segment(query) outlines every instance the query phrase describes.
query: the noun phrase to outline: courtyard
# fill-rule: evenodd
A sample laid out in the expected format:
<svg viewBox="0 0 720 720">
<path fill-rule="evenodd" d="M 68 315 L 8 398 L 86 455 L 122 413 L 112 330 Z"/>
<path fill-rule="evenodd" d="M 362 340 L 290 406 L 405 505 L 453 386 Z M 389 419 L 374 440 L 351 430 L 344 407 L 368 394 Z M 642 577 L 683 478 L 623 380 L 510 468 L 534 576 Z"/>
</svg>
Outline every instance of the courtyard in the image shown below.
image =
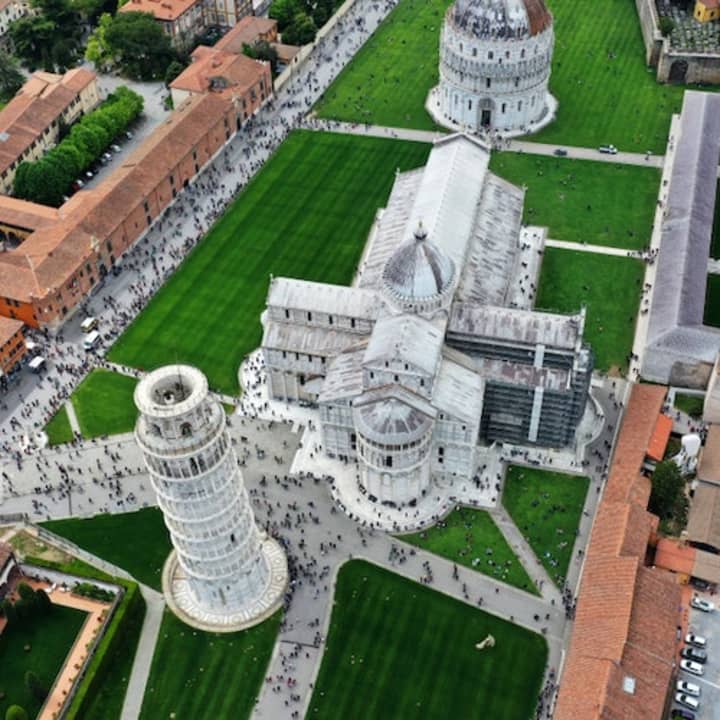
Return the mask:
<svg viewBox="0 0 720 720">
<path fill-rule="evenodd" d="M 308 718 L 339 718 L 371 720 L 383 718 L 469 718 L 481 711 L 481 716 L 498 720 L 525 720 L 533 715 L 542 680 L 548 648 L 541 636 L 519 627 L 364 561 L 347 562 L 339 571 L 326 648 L 311 700 Z M 479 650 L 474 646 L 491 634 L 495 641 L 494 647 Z M 502 667 L 501 693 L 497 672 Z"/>
</svg>

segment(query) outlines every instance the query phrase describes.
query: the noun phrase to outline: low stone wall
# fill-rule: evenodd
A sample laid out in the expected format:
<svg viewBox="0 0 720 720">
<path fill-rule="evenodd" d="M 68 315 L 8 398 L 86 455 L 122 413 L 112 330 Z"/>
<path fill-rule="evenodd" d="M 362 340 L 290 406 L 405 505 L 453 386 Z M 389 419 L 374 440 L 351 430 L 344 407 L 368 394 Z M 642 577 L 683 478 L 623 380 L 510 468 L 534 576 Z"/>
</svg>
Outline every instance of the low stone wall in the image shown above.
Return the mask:
<svg viewBox="0 0 720 720">
<path fill-rule="evenodd" d="M 662 49 L 663 39 L 658 28 L 659 23 L 655 0 L 635 0 L 635 2 L 646 52 L 646 63 L 650 66 L 655 67 L 658 63 Z"/>
<path fill-rule="evenodd" d="M 662 82 L 694 83 L 703 84 L 720 84 L 720 53 L 709 54 L 703 53 L 685 53 L 681 51 L 669 51 L 669 44 L 666 40 L 657 66 L 657 81 Z"/>
</svg>

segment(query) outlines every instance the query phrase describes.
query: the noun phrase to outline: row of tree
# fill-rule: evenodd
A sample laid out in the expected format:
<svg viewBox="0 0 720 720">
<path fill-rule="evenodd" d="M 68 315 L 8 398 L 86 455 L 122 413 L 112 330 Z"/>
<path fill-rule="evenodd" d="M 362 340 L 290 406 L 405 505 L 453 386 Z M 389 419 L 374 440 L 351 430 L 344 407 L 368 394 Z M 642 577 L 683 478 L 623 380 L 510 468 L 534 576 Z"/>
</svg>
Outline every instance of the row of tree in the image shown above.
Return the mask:
<svg viewBox="0 0 720 720">
<path fill-rule="evenodd" d="M 283 42 L 294 45 L 304 45 L 313 41 L 317 32 L 330 18 L 343 0 L 318 0 L 314 2 L 307 0 L 273 0 L 269 13 L 270 17 L 278 21 L 278 28 L 282 36 Z"/>
<path fill-rule="evenodd" d="M 14 192 L 15 196 L 45 205 L 59 206 L 73 181 L 85 170 L 96 161 L 117 136 L 128 127 L 131 122 L 139 116 L 143 109 L 143 100 L 141 96 L 125 87 L 118 87 L 98 109 L 84 116 L 72 126 L 68 135 L 55 147 L 38 160 L 20 163 L 14 179 Z"/>
<path fill-rule="evenodd" d="M 34 616 L 46 614 L 51 610 L 52 604 L 46 592 L 41 589 L 35 590 L 26 583 L 20 583 L 18 586 L 18 593 L 21 597 L 14 603 L 6 598 L 0 607 L 3 615 L 6 618 L 8 627 L 32 619 Z"/>
</svg>

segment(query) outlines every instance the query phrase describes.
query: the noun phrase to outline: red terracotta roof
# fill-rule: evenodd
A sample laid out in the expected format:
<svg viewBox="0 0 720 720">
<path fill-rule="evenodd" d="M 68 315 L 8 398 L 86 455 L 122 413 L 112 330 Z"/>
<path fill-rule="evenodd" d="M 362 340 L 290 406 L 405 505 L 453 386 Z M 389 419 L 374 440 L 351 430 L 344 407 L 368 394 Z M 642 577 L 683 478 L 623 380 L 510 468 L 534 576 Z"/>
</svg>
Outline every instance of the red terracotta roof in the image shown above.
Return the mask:
<svg viewBox="0 0 720 720">
<path fill-rule="evenodd" d="M 152 14 L 158 20 L 169 22 L 175 21 L 183 14 L 202 0 L 129 0 L 117 10 L 120 12 L 140 12 Z"/>
<path fill-rule="evenodd" d="M 0 347 L 13 338 L 23 327 L 24 323 L 19 320 L 3 317 L 5 316 L 0 316 Z"/>
<path fill-rule="evenodd" d="M 659 414 L 647 450 L 647 456 L 651 459 L 659 462 L 663 460 L 665 452 L 673 427 L 673 422 L 671 418 L 663 414 Z"/>
<path fill-rule="evenodd" d="M 270 37 L 274 38 L 277 34 L 277 21 L 272 19 L 253 16 L 245 16 L 239 20 L 237 24 L 226 33 L 214 46 L 215 49 L 239 54 L 243 52 L 243 45 L 252 45 L 259 39 L 265 37 Z"/>
<path fill-rule="evenodd" d="M 670 570 L 674 572 L 689 575 L 693 574 L 692 573 L 696 555 L 696 549 L 686 544 L 684 545 L 675 540 L 667 538 L 663 538 L 658 541 L 655 557 L 655 566 Z"/>
</svg>

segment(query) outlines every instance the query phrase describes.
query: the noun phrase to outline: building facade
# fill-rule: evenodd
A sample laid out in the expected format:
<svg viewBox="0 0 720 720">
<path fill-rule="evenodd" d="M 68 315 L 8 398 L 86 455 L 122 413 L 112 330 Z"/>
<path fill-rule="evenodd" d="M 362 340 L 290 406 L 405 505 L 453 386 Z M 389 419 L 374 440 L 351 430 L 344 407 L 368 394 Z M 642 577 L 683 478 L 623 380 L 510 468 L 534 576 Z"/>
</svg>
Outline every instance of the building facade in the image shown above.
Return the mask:
<svg viewBox="0 0 720 720">
<path fill-rule="evenodd" d="M 554 40 L 552 17 L 542 0 L 457 0 L 446 12 L 440 43 L 439 85 L 430 92 L 427 108 L 440 124 L 470 132 L 522 133 L 550 119 L 552 100 L 548 90 Z"/>
<path fill-rule="evenodd" d="M 23 332 L 24 324 L 20 321 L 2 317 L 0 315 L 0 377 L 8 374 L 14 370 L 26 354 L 27 349 Z"/>
<path fill-rule="evenodd" d="M 201 622 L 224 624 L 223 618 L 260 614 L 268 610 L 263 600 L 273 583 L 271 559 L 263 547 L 268 540 L 258 530 L 226 426 L 226 416 L 221 404 L 210 396 L 205 375 L 190 366 L 172 365 L 152 372 L 138 384 L 133 397 L 140 414 L 135 433 L 174 547 L 164 579 L 164 591 L 182 611 Z M 273 593 L 273 603 L 279 598 Z"/>
<path fill-rule="evenodd" d="M 535 282 L 539 264 L 528 273 L 530 258 L 539 256 L 537 247 L 521 227 L 523 192 L 488 172 L 489 152 L 483 144 L 460 134 L 436 142 L 425 167 L 398 175 L 386 209 L 378 215 L 354 288 L 280 278 L 271 279 L 264 321 L 262 348 L 272 398 L 318 403 L 325 453 L 359 463 L 361 489 L 373 500 L 402 506 L 426 496 L 434 483 L 445 488 L 475 475 L 477 444 L 495 441 L 557 447 L 571 445 L 585 408 L 593 364 L 590 348 L 583 343 L 584 312 L 571 316 L 534 312 L 528 287 Z"/>
</svg>

